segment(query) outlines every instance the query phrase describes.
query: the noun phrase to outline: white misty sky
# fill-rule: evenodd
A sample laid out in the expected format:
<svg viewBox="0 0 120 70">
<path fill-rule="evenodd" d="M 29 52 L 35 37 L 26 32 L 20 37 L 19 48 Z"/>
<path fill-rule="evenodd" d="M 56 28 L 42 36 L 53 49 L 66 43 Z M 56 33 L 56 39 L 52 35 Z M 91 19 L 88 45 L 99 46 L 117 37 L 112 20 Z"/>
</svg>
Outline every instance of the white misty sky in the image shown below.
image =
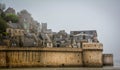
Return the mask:
<svg viewBox="0 0 120 70">
<path fill-rule="evenodd" d="M 113 53 L 114 55 L 114 60 L 119 60 L 120 63 L 120 52 L 119 54 L 120 46 L 120 33 L 119 29 L 120 25 L 120 0 L 0 0 L 1 3 L 5 3 L 6 4 L 6 8 L 11 7 L 15 9 L 18 12 L 23 9 L 25 9 L 32 14 L 32 17 L 36 20 L 41 23 L 42 22 L 47 22 L 48 24 L 48 28 L 52 29 L 53 31 L 57 31 L 65 29 L 68 33 L 72 30 L 97 30 L 98 34 L 98 37 L 101 43 L 103 43 L 104 47 L 104 53 Z"/>
</svg>

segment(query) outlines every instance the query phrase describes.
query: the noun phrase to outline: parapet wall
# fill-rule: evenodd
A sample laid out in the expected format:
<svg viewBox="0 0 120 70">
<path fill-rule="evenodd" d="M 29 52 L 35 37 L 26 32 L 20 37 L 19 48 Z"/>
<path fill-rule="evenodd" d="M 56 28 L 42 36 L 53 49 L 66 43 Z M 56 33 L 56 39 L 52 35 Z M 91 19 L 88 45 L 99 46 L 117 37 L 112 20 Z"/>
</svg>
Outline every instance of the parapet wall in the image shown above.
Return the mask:
<svg viewBox="0 0 120 70">
<path fill-rule="evenodd" d="M 97 50 L 102 51 L 103 49 L 103 44 L 101 43 L 83 43 L 82 48 L 84 50 Z"/>
</svg>

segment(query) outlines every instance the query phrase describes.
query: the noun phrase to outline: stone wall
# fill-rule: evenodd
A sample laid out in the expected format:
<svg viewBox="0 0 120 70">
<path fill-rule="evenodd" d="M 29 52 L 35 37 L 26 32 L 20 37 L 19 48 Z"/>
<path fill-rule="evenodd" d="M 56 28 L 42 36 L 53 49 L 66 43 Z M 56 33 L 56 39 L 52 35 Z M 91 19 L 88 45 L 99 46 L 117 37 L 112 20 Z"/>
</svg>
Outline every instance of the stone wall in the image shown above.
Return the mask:
<svg viewBox="0 0 120 70">
<path fill-rule="evenodd" d="M 103 65 L 102 62 L 103 64 L 102 59 L 102 52 L 100 51 L 87 51 L 83 52 L 83 62 L 84 66 L 89 66 L 98 67 Z"/>
<path fill-rule="evenodd" d="M 103 65 L 108 66 L 113 66 L 113 54 L 103 54 Z"/>
<path fill-rule="evenodd" d="M 87 66 L 97 67 L 101 67 L 106 64 L 108 65 L 109 64 L 113 65 L 113 55 L 109 54 L 105 54 L 103 55 L 102 53 L 103 49 L 103 45 L 100 43 L 82 43 L 82 48 L 54 48 L 56 47 L 52 48 L 47 48 L 33 47 L 29 48 L 25 47 L 27 48 L 10 47 L 8 48 L 4 46 L 5 47 L 1 47 L 0 45 L 0 66 L 18 67 L 22 67 L 26 66 L 30 67 L 35 66 L 47 67 L 48 66 L 58 66 L 56 67 L 63 66 L 85 66 L 89 67 Z"/>
<path fill-rule="evenodd" d="M 82 49 L 78 48 L 80 49 L 76 48 L 5 48 L 7 49 L 2 50 L 4 49 L 1 49 L 2 52 L 0 56 L 4 58 L 0 58 L 0 59 L 2 63 L 0 65 L 1 66 L 5 65 L 11 67 L 18 67 L 29 66 L 27 67 L 31 66 L 29 67 L 36 66 L 80 66 L 84 65 L 82 63 Z M 5 52 L 7 51 L 7 53 L 6 54 L 2 54 L 5 53 Z"/>
<path fill-rule="evenodd" d="M 102 53 L 103 45 L 100 43 L 83 43 L 82 47 L 83 49 L 83 62 L 84 66 L 90 66 L 95 67 L 99 67 L 103 66 L 102 57 Z"/>
</svg>

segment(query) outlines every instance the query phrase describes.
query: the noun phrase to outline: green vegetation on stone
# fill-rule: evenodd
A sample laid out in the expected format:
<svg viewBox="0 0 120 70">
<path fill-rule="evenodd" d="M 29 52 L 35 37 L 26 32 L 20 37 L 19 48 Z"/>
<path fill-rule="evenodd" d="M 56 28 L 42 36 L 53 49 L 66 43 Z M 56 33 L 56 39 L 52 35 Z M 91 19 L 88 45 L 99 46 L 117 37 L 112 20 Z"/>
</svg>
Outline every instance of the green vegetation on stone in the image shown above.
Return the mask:
<svg viewBox="0 0 120 70">
<path fill-rule="evenodd" d="M 2 33 L 6 31 L 7 25 L 6 21 L 4 20 L 0 17 L 0 33 Z"/>
<path fill-rule="evenodd" d="M 13 14 L 6 14 L 5 18 L 4 18 L 8 23 L 10 21 L 14 23 L 17 23 L 19 19 L 17 15 Z"/>
</svg>

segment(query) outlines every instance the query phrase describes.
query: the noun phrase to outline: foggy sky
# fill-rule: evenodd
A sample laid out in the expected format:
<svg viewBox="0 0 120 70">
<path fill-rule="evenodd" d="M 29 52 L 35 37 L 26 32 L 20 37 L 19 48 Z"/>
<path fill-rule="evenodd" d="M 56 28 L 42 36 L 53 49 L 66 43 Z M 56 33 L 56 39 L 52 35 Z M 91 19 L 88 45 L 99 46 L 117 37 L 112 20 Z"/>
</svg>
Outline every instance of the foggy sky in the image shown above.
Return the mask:
<svg viewBox="0 0 120 70">
<path fill-rule="evenodd" d="M 32 17 L 36 20 L 41 23 L 42 22 L 47 22 L 48 26 L 48 28 L 52 29 L 53 31 L 57 31 L 65 29 L 69 34 L 69 31 L 80 30 L 97 30 L 99 42 L 103 43 L 104 51 L 103 53 L 113 53 L 115 58 L 113 59 L 120 62 L 120 52 L 119 54 L 120 46 L 120 26 L 120 0 L 0 0 L 1 3 L 5 3 L 7 8 L 10 7 L 12 7 L 18 12 L 23 9 L 25 9 L 32 14 Z"/>
</svg>

